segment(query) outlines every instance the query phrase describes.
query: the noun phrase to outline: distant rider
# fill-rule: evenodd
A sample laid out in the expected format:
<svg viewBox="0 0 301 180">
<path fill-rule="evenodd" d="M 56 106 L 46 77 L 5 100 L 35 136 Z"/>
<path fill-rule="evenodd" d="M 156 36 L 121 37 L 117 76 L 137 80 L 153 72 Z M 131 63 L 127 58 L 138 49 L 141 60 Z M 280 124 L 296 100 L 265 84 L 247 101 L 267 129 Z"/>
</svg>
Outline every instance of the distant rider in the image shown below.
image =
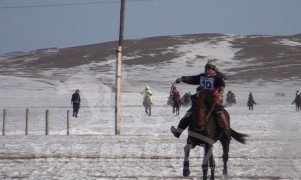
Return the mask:
<svg viewBox="0 0 301 180">
<path fill-rule="evenodd" d="M 171 93 L 171 94 L 173 97 L 173 101 L 176 102 L 179 97 L 180 99 L 180 94 L 176 87 L 177 86 L 173 86 Z"/>
<path fill-rule="evenodd" d="M 150 117 L 151 113 L 151 105 L 153 105 L 152 91 L 151 90 L 149 86 L 146 86 L 144 90 L 140 93 L 143 95 L 143 105 L 145 106 L 145 110 L 146 114 L 148 114 Z M 149 105 L 145 103 L 150 103 Z"/>
<path fill-rule="evenodd" d="M 254 103 L 256 105 L 257 104 L 254 99 L 252 93 L 252 92 L 249 93 L 248 102 L 249 110 L 253 110 Z"/>
</svg>

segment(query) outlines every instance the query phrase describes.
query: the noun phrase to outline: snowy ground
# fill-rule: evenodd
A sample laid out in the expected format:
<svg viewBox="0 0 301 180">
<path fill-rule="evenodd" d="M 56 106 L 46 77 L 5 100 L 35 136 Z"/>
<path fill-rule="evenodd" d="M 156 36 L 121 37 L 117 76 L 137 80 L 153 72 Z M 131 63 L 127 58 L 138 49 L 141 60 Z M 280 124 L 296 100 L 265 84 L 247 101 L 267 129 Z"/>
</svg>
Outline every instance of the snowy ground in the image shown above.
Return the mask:
<svg viewBox="0 0 301 180">
<path fill-rule="evenodd" d="M 0 92 L 0 111 L 6 110 L 6 119 L 5 136 L 0 136 L 0 179 L 152 179 L 182 179 L 183 148 L 186 143 L 187 131 L 178 139 L 174 138 L 169 129 L 171 125 L 176 125 L 188 108 L 181 108 L 180 117 L 175 116 L 166 102 L 170 86 L 175 79 L 183 75 L 192 75 L 200 73 L 202 62 L 192 61 L 192 57 L 187 56 L 165 64 L 144 66 L 140 65 L 127 66 L 123 68 L 121 123 L 121 135 L 114 135 L 114 94 L 111 88 L 104 84 L 110 82 L 114 82 L 114 72 L 115 68 L 113 60 L 80 66 L 76 69 L 61 69 L 45 70 L 43 76 L 49 78 L 25 78 L 9 76 L 0 76 L 1 85 Z M 301 118 L 301 111 L 296 113 L 294 105 L 290 105 L 295 95 L 296 87 L 291 85 L 300 82 L 263 83 L 259 81 L 246 83 L 237 82 L 227 83 L 225 92 L 232 90 L 236 95 L 238 104 L 225 108 L 230 112 L 232 128 L 239 132 L 249 134 L 248 142 L 244 145 L 232 140 L 230 150 L 230 158 L 228 163 L 229 179 L 301 179 Z M 78 118 L 70 117 L 70 135 L 66 136 L 66 128 L 67 110 L 71 111 L 70 98 L 75 89 L 81 89 L 82 104 Z M 191 179 L 201 179 L 201 163 L 203 155 L 203 149 L 197 146 L 191 153 Z M 150 85 L 154 95 L 154 103 L 152 116 L 146 116 L 141 102 L 142 98 L 140 93 L 145 85 Z M 221 147 L 218 141 L 214 146 L 213 152 L 216 159 L 216 178 L 221 180 L 222 170 Z M 231 59 L 232 48 L 219 49 L 216 47 L 214 54 L 219 58 Z M 253 111 L 249 111 L 246 105 L 248 95 L 251 91 L 257 104 Z M 103 62 L 110 68 L 106 73 L 98 73 L 90 70 L 91 66 L 101 66 Z M 196 87 L 180 84 L 178 88 L 182 95 L 186 92 L 194 93 Z M 45 110 L 49 110 L 50 130 L 49 136 L 45 135 Z M 29 135 L 25 137 L 25 110 L 29 108 Z M 227 69 L 227 65 L 234 67 L 234 62 L 230 61 L 220 65 L 222 70 Z M 209 56 L 212 46 L 208 50 L 204 49 L 204 55 Z M 285 97 L 275 96 L 276 92 L 285 93 Z M 184 60 L 189 62 L 188 68 Z M 192 70 L 187 73 L 187 68 Z M 239 66 L 245 65 L 241 62 Z"/>
<path fill-rule="evenodd" d="M 71 135 L 66 136 L 66 116 L 67 110 L 72 110 L 69 104 L 69 97 L 63 95 L 59 98 L 52 98 L 55 91 L 48 88 L 46 84 L 39 82 L 37 84 L 31 83 L 24 83 L 36 88 L 46 87 L 41 93 L 28 94 L 20 99 L 14 99 L 14 94 L 20 94 L 16 92 L 7 92 L 7 100 L 3 98 L 2 103 L 6 102 L 6 135 L 0 138 L 1 144 L 0 156 L 1 156 L 0 173 L 1 179 L 19 178 L 32 179 L 163 179 L 180 179 L 182 170 L 183 150 L 187 133 L 183 134 L 180 139 L 174 138 L 169 131 L 170 125 L 176 125 L 180 118 L 173 115 L 170 107 L 165 105 L 168 92 L 161 92 L 154 90 L 154 97 L 153 116 L 145 116 L 141 102 L 141 94 L 137 93 L 122 93 L 121 136 L 114 136 L 114 108 L 112 104 L 81 107 L 79 118 L 71 118 Z M 228 88 L 237 94 L 237 104 L 227 108 L 231 116 L 232 128 L 240 132 L 249 134 L 251 136 L 245 146 L 232 140 L 229 164 L 229 178 L 234 179 L 300 179 L 301 175 L 300 120 L 301 112 L 295 112 L 294 106 L 290 104 L 293 100 L 294 88 L 278 86 L 269 86 L 270 91 L 266 91 L 266 87 L 262 87 L 252 84 L 248 86 L 242 85 L 233 85 Z M 201 172 L 200 164 L 202 159 L 203 150 L 199 146 L 191 152 L 191 172 L 192 179 L 199 179 Z M 214 153 L 217 160 L 217 177 L 221 178 L 222 169 L 221 148 L 218 142 L 214 147 Z M 247 96 L 251 90 L 258 104 L 253 111 L 249 111 L 246 106 Z M 47 107 L 50 112 L 50 135 L 45 137 L 45 111 Z M 24 136 L 25 122 L 25 108 L 29 108 L 30 119 L 29 136 Z M 283 97 L 277 97 L 274 92 L 285 92 L 287 96 Z M 109 99 L 115 96 L 109 93 L 105 97 Z M 89 100 L 83 91 L 84 102 Z M 188 108 L 181 108 L 182 116 Z M 26 104 L 30 101 L 37 103 Z M 41 94 L 47 94 L 48 98 Z M 50 89 L 47 93 L 45 89 Z M 181 85 L 177 86 L 181 89 Z"/>
</svg>

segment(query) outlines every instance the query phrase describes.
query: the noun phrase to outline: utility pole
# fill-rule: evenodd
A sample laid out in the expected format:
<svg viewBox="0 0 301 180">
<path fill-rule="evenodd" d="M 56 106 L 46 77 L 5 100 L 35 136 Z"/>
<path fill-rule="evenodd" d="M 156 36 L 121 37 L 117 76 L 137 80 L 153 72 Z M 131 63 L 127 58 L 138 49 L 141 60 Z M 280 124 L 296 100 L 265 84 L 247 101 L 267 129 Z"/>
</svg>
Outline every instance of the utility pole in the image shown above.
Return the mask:
<svg viewBox="0 0 301 180">
<path fill-rule="evenodd" d="M 115 135 L 120 135 L 120 118 L 121 100 L 121 82 L 122 64 L 122 48 L 124 29 L 124 22 L 125 0 L 121 0 L 120 17 L 120 22 L 119 39 L 119 43 L 117 49 L 117 57 L 116 68 L 115 87 L 116 88 L 115 95 Z"/>
</svg>

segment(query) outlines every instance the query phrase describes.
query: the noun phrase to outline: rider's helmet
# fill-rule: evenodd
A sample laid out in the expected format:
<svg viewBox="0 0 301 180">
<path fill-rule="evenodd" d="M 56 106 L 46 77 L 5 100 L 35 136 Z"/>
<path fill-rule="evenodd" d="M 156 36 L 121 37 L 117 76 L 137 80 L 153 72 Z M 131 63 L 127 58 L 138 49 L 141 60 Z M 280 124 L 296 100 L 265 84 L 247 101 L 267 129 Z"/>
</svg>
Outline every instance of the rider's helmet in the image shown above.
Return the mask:
<svg viewBox="0 0 301 180">
<path fill-rule="evenodd" d="M 209 59 L 206 65 L 205 64 L 205 69 L 211 69 L 216 71 L 216 63 L 215 63 L 217 59 Z"/>
<path fill-rule="evenodd" d="M 151 87 L 147 86 L 146 85 L 145 90 L 149 90 L 150 88 Z"/>
</svg>

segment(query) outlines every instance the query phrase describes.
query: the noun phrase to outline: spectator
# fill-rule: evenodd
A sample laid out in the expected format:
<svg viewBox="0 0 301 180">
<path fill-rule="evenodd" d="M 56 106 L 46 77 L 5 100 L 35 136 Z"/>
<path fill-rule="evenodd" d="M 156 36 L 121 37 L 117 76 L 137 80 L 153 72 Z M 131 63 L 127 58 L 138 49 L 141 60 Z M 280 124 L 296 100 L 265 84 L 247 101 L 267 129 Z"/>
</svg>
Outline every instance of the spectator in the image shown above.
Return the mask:
<svg viewBox="0 0 301 180">
<path fill-rule="evenodd" d="M 79 93 L 79 89 L 78 88 L 72 96 L 71 101 L 71 105 L 73 105 L 73 117 L 77 117 L 78 116 L 78 112 L 80 107 L 80 103 L 81 101 Z"/>
</svg>

